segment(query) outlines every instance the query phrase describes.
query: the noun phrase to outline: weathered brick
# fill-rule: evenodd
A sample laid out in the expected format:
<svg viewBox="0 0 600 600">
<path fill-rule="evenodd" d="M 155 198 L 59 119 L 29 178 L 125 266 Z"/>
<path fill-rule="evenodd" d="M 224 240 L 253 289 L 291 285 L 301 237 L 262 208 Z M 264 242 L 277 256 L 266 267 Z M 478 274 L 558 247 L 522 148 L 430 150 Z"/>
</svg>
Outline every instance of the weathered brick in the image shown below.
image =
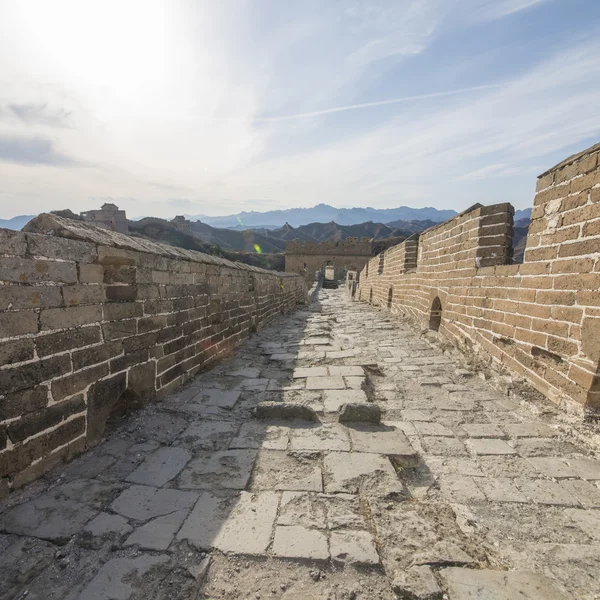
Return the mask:
<svg viewBox="0 0 600 600">
<path fill-rule="evenodd" d="M 105 362 L 121 354 L 123 350 L 123 345 L 121 340 L 115 340 L 80 350 L 71 352 L 72 360 L 73 370 L 77 371 L 81 369 Z"/>
<path fill-rule="evenodd" d="M 41 330 L 63 329 L 72 328 L 90 324 L 100 322 L 102 318 L 102 305 L 86 305 L 84 306 L 76 306 L 61 308 L 42 310 L 40 316 Z"/>
<path fill-rule="evenodd" d="M 3 369 L 0 372 L 0 394 L 6 394 L 33 387 L 51 378 L 60 376 L 71 371 L 71 363 L 69 355 L 61 355 L 47 358 L 37 361 Z"/>
<path fill-rule="evenodd" d="M 108 303 L 103 306 L 103 319 L 106 321 L 111 321 L 141 317 L 143 314 L 143 308 L 142 303 L 136 302 L 120 302 L 116 303 Z"/>
<path fill-rule="evenodd" d="M 598 241 L 594 239 L 587 240 L 568 244 L 563 244 L 560 248 L 559 253 L 559 257 L 579 256 L 593 254 L 599 252 L 599 245 Z"/>
<path fill-rule="evenodd" d="M 51 386 L 51 391 L 54 401 L 59 401 L 67 397 L 83 391 L 91 384 L 99 379 L 108 375 L 109 371 L 108 364 L 104 363 L 72 374 L 62 378 L 52 381 Z"/>
<path fill-rule="evenodd" d="M 93 304 L 102 304 L 106 299 L 104 287 L 101 285 L 93 285 L 72 285 L 63 287 L 63 294 L 65 306 L 69 307 L 73 306 Z"/>
<path fill-rule="evenodd" d="M 104 269 L 103 265 L 95 264 L 80 264 L 78 268 L 79 272 L 79 281 L 82 283 L 87 283 L 100 284 L 104 282 Z"/>
<path fill-rule="evenodd" d="M 27 250 L 27 246 L 26 237 L 24 233 L 7 229 L 0 229 L 0 255 L 8 255 L 23 256 Z"/>
<path fill-rule="evenodd" d="M 30 360 L 34 358 L 34 340 L 29 338 L 10 341 L 7 341 L 0 343 L 0 366 Z"/>
<path fill-rule="evenodd" d="M 133 336 L 137 334 L 137 323 L 136 319 L 130 319 L 128 320 L 122 320 L 103 323 L 102 328 L 103 333 L 106 340 L 111 340 Z"/>
<path fill-rule="evenodd" d="M 19 443 L 39 433 L 56 425 L 65 419 L 75 414 L 84 412 L 86 407 L 83 397 L 80 395 L 76 397 L 29 413 L 18 420 L 10 423 L 7 427 L 8 436 L 13 444 Z"/>
<path fill-rule="evenodd" d="M 146 333 L 150 331 L 158 330 L 167 327 L 167 318 L 163 315 L 154 315 L 156 316 L 143 317 L 138 320 L 138 333 Z"/>
<path fill-rule="evenodd" d="M 98 343 L 101 339 L 101 332 L 99 326 L 90 326 L 43 335 L 36 337 L 35 341 L 38 355 L 41 357 L 66 351 L 71 349 Z"/>
<path fill-rule="evenodd" d="M 29 389 L 7 394 L 0 402 L 0 421 L 14 418 L 43 407 L 46 406 L 48 399 L 48 389 L 41 385 Z"/>
<path fill-rule="evenodd" d="M 6 281 L 20 283 L 54 282 L 58 283 L 75 283 L 77 280 L 77 273 L 75 263 L 33 259 L 17 257 L 3 257 L 0 263 L 0 281 Z"/>
<path fill-rule="evenodd" d="M 576 296 L 575 292 L 567 291 L 539 291 L 536 295 L 536 302 L 542 304 L 560 305 L 569 306 L 574 305 L 576 301 Z"/>
<path fill-rule="evenodd" d="M 0 313 L 0 338 L 13 337 L 38 332 L 38 313 L 27 309 L 26 311 L 13 311 Z"/>
<path fill-rule="evenodd" d="M 138 294 L 138 287 L 135 285 L 109 285 L 106 289 L 106 296 L 109 301 L 123 302 L 136 301 Z"/>
<path fill-rule="evenodd" d="M 110 373 L 113 374 L 124 370 L 131 366 L 148 361 L 149 355 L 147 349 L 141 349 L 134 352 L 131 352 L 118 357 L 110 361 L 109 365 Z"/>
<path fill-rule="evenodd" d="M 64 304 L 60 286 L 3 285 L 1 290 L 0 299 L 0 310 L 46 308 L 59 307 Z"/>
<path fill-rule="evenodd" d="M 600 219 L 590 222 L 584 223 L 582 231 L 582 237 L 596 236 L 600 235 Z"/>
<path fill-rule="evenodd" d="M 126 284 L 136 284 L 136 274 L 137 268 L 133 266 L 115 265 L 109 265 L 104 267 L 104 284 L 111 284 L 119 283 Z"/>
<path fill-rule="evenodd" d="M 32 256 L 88 263 L 93 262 L 97 256 L 96 246 L 91 243 L 66 238 L 35 234 L 27 234 L 28 248 L 29 252 Z"/>
<path fill-rule="evenodd" d="M 36 437 L 24 444 L 16 447 L 6 452 L 0 453 L 0 476 L 15 475 L 20 472 L 25 470 L 32 462 L 46 456 L 55 449 L 65 444 L 83 434 L 85 430 L 86 422 L 85 417 L 79 417 L 69 421 L 49 432 Z M 16 488 L 19 485 L 15 479 Z M 49 468 L 46 464 L 44 470 Z M 37 472 L 38 476 L 43 470 Z"/>
</svg>

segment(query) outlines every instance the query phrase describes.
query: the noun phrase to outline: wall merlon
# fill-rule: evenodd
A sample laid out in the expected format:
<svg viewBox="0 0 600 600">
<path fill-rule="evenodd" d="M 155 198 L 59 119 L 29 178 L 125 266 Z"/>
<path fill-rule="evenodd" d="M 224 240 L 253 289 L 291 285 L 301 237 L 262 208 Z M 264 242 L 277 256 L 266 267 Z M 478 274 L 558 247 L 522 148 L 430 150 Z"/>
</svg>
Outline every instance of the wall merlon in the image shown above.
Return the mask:
<svg viewBox="0 0 600 600">
<path fill-rule="evenodd" d="M 554 402 L 579 405 L 591 410 L 600 410 L 600 396 L 590 378 L 583 377 L 578 369 L 597 374 L 600 368 L 600 195 L 599 144 L 563 162 L 539 177 L 523 265 L 511 265 L 514 209 L 506 203 L 488 207 L 474 206 L 447 222 L 434 226 L 421 234 L 414 268 L 404 270 L 397 267 L 396 257 L 407 256 L 406 242 L 388 250 L 382 272 L 378 275 L 377 262 L 372 261 L 361 271 L 354 298 L 387 307 L 388 290 L 393 287 L 392 312 L 402 313 L 423 327 L 428 327 L 433 298 L 438 296 L 442 303 L 441 334 L 461 348 L 478 348 L 481 355 L 520 374 Z"/>
</svg>

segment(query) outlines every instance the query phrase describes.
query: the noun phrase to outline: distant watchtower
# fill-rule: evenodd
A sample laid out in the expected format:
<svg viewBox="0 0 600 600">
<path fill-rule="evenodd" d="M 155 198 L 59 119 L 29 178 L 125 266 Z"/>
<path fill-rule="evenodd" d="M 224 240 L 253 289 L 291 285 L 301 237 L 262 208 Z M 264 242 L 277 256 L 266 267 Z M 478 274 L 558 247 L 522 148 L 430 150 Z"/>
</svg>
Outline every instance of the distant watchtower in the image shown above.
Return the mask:
<svg viewBox="0 0 600 600">
<path fill-rule="evenodd" d="M 128 234 L 128 225 L 125 211 L 118 208 L 118 206 L 112 203 L 106 203 L 98 210 L 92 210 L 80 213 L 84 220 L 94 224 L 95 225 L 121 233 Z"/>
<path fill-rule="evenodd" d="M 324 271 L 325 267 L 334 267 L 335 279 L 340 280 L 345 279 L 347 270 L 360 271 L 372 256 L 373 246 L 373 240 L 369 238 L 348 238 L 342 241 L 334 242 L 302 242 L 298 240 L 288 241 L 286 245 L 285 271 L 305 275 L 307 280 L 312 281 L 317 271 Z"/>
</svg>

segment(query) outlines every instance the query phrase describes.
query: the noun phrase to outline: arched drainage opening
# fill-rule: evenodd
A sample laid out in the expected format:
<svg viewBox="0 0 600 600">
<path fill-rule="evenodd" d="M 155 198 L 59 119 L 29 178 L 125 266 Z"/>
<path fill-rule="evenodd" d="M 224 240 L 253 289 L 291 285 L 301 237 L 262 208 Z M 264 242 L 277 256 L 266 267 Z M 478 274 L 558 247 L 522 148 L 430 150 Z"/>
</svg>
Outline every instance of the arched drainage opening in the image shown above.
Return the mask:
<svg viewBox="0 0 600 600">
<path fill-rule="evenodd" d="M 371 287 L 369 297 L 369 303 L 372 304 L 373 296 L 373 290 Z"/>
<path fill-rule="evenodd" d="M 391 309 L 393 301 L 393 288 L 390 287 L 389 292 L 388 290 L 387 308 L 390 309 Z"/>
<path fill-rule="evenodd" d="M 442 313 L 442 305 L 438 296 L 433 301 L 431 308 L 429 324 L 429 329 L 433 331 L 438 331 L 441 323 Z"/>
</svg>

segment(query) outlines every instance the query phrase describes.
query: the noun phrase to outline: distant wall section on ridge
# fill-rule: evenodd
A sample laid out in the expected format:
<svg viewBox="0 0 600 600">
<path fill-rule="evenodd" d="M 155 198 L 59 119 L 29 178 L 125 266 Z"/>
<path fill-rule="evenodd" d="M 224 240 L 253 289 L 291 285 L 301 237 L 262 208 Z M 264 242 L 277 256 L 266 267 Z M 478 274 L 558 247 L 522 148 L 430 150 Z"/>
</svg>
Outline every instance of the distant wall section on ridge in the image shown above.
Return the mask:
<svg viewBox="0 0 600 600">
<path fill-rule="evenodd" d="M 296 240 L 287 242 L 285 256 L 285 272 L 303 275 L 306 279 L 312 281 L 316 271 L 320 271 L 326 264 L 334 267 L 336 279 L 344 279 L 348 270 L 360 270 L 372 258 L 373 246 L 373 240 L 369 238 L 348 238 L 342 241 L 334 242 L 303 242 Z"/>
</svg>

